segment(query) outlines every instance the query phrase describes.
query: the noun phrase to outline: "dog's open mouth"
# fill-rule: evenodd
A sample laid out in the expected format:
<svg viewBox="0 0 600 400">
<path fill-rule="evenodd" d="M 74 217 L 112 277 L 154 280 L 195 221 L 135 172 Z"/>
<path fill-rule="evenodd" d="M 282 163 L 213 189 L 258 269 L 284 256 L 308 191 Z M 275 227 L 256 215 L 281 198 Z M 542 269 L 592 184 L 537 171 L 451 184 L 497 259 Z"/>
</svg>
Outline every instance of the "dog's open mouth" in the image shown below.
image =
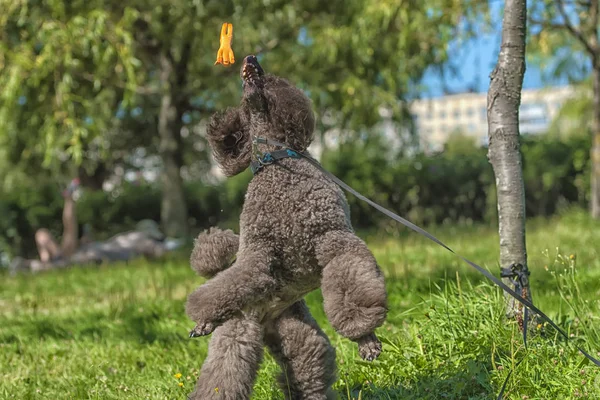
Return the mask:
<svg viewBox="0 0 600 400">
<path fill-rule="evenodd" d="M 250 55 L 245 57 L 241 68 L 241 77 L 245 83 L 249 83 L 255 85 L 260 82 L 261 78 L 264 76 L 264 72 L 257 59 L 254 55 Z"/>
</svg>

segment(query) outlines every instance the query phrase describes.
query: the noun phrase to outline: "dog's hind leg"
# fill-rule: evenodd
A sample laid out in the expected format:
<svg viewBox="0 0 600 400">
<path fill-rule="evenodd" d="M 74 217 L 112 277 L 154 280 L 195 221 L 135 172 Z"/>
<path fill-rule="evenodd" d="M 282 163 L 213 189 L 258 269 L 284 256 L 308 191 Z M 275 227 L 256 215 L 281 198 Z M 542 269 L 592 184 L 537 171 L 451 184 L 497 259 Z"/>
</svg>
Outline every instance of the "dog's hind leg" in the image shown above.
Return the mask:
<svg viewBox="0 0 600 400">
<path fill-rule="evenodd" d="M 329 320 L 338 333 L 358 343 L 360 356 L 364 359 L 371 361 L 381 353 L 381 344 L 375 335 L 374 330 L 384 322 L 387 312 L 387 299 L 384 278 L 373 255 L 364 242 L 351 232 L 341 231 L 332 231 L 317 240 L 316 245 L 318 262 L 323 268 L 321 287 L 324 300 L 324 309 Z"/>
<path fill-rule="evenodd" d="M 189 396 L 189 400 L 237 400 L 250 399 L 253 386 L 263 354 L 262 327 L 257 319 L 240 315 L 234 317 L 215 329 L 212 335 L 207 356 L 202 367 L 195 391 Z"/>
<path fill-rule="evenodd" d="M 275 320 L 266 324 L 264 340 L 271 353 L 282 368 L 282 373 L 279 379 L 279 383 L 286 400 L 327 400 L 337 398 L 331 388 L 336 378 L 335 352 L 328 339 L 310 313 L 305 303 L 301 300 L 289 307 Z"/>
</svg>

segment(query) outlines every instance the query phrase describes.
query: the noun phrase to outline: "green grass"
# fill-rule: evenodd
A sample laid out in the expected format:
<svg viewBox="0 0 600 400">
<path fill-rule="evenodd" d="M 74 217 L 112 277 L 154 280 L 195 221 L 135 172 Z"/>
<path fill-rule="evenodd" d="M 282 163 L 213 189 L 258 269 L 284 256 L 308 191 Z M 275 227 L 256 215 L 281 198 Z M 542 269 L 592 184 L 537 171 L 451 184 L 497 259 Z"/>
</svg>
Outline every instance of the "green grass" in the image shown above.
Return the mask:
<svg viewBox="0 0 600 400">
<path fill-rule="evenodd" d="M 185 254 L 155 264 L 138 261 L 128 264 L 54 271 L 31 276 L 0 275 L 0 399 L 183 399 L 192 390 L 207 349 L 208 338 L 188 339 L 187 334 L 193 323 L 183 314 L 186 295 L 202 282 L 187 265 Z M 360 361 L 355 344 L 337 335 L 325 319 L 319 291 L 308 295 L 308 305 L 336 348 L 339 376 L 335 387 L 343 399 L 494 399 L 505 377 L 518 361 L 525 358 L 508 382 L 506 399 L 531 399 L 600 398 L 600 370 L 580 355 L 572 345 L 564 343 L 550 327 L 538 329 L 529 339 L 529 351 L 524 350 L 517 324 L 503 319 L 503 294 L 447 251 L 413 234 L 402 231 L 367 238 L 386 275 L 390 302 L 389 320 L 377 331 L 385 346 L 380 359 L 372 363 Z M 572 212 L 553 219 L 531 221 L 528 226 L 528 246 L 534 301 L 572 336 L 572 341 L 597 356 L 600 350 L 600 223 L 591 221 L 584 213 Z M 497 273 L 498 244 L 494 228 L 476 226 L 431 229 L 456 251 Z M 253 399 L 282 399 L 274 383 L 278 367 L 267 353 L 257 381 Z"/>
</svg>

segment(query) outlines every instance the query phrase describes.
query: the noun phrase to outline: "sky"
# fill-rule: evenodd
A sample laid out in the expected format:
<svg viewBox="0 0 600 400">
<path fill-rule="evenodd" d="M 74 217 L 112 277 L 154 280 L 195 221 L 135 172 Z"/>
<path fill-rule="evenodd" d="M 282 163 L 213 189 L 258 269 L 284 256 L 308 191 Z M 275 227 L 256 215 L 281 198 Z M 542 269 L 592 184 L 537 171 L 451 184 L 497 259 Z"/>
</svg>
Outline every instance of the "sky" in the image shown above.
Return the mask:
<svg viewBox="0 0 600 400">
<path fill-rule="evenodd" d="M 487 34 L 482 32 L 473 40 L 461 45 L 456 42 L 450 45 L 456 50 L 450 53 L 450 63 L 460 63 L 463 67 L 458 76 L 445 76 L 446 86 L 451 92 L 466 92 L 472 87 L 478 92 L 487 92 L 489 85 L 489 76 L 495 65 L 500 48 L 501 34 L 501 13 L 504 2 L 500 1 L 491 1 L 490 5 L 492 14 L 494 16 L 493 33 Z M 563 85 L 567 83 L 566 79 L 549 82 L 543 80 L 541 72 L 535 65 L 527 63 L 523 85 L 524 89 L 538 88 L 549 85 Z M 422 82 L 426 89 L 421 93 L 421 97 L 437 97 L 443 95 L 442 80 L 436 71 L 430 70 L 426 73 Z"/>
</svg>

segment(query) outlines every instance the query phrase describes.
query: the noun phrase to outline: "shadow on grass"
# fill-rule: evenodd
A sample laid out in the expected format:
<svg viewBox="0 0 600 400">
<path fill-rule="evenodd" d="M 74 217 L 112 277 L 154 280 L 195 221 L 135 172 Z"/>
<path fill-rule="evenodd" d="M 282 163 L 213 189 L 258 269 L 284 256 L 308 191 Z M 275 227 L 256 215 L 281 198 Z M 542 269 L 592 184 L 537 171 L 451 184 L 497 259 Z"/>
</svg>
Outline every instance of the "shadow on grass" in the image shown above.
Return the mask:
<svg viewBox="0 0 600 400">
<path fill-rule="evenodd" d="M 8 327 L 0 331 L 0 343 L 12 343 L 29 340 L 88 340 L 98 341 L 116 339 L 130 341 L 142 344 L 149 344 L 157 342 L 167 344 L 187 340 L 187 332 L 178 319 L 174 321 L 170 316 L 182 312 L 171 305 L 167 307 L 144 303 L 146 304 L 133 304 L 125 306 L 115 315 L 109 315 L 105 313 L 96 311 L 83 313 L 75 317 L 60 317 L 44 315 L 36 315 L 10 322 Z"/>
<path fill-rule="evenodd" d="M 497 395 L 497 389 L 493 387 L 489 380 L 489 372 L 491 368 L 491 362 L 479 360 L 468 360 L 461 369 L 453 368 L 451 372 L 440 370 L 428 375 L 418 375 L 408 378 L 408 383 L 395 385 L 391 387 L 381 387 L 374 383 L 358 384 L 340 393 L 342 399 L 347 400 L 392 400 L 401 399 L 406 400 L 410 399 L 421 400 L 425 399 L 430 400 L 438 399 L 473 400 L 495 399 Z"/>
</svg>

